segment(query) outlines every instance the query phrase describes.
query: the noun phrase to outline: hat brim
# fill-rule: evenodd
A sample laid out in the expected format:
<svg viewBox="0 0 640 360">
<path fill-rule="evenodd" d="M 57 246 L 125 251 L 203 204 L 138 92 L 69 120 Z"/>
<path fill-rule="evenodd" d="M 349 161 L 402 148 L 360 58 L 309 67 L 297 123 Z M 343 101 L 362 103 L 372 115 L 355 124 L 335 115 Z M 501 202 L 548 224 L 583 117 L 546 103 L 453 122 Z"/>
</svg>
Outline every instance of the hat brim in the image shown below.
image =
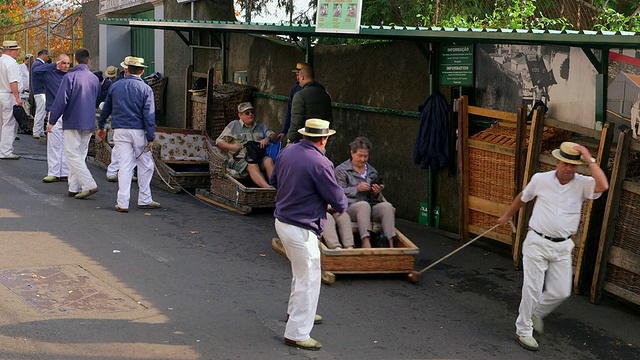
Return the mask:
<svg viewBox="0 0 640 360">
<path fill-rule="evenodd" d="M 332 129 L 328 129 L 328 133 L 321 134 L 315 133 L 310 133 L 305 131 L 305 128 L 302 128 L 298 130 L 298 134 L 299 133 L 304 136 L 315 137 L 325 137 L 330 136 L 336 133 L 336 131 Z"/>
<path fill-rule="evenodd" d="M 579 160 L 575 160 L 564 158 L 560 153 L 560 149 L 556 149 L 552 151 L 552 156 L 559 160 L 569 164 L 582 165 L 587 163 L 581 159 Z"/>
<path fill-rule="evenodd" d="M 143 65 L 134 65 L 132 64 L 128 65 L 123 62 L 120 63 L 121 67 L 122 67 L 126 69 L 130 66 L 133 66 L 142 68 L 146 68 L 149 66 Z"/>
</svg>

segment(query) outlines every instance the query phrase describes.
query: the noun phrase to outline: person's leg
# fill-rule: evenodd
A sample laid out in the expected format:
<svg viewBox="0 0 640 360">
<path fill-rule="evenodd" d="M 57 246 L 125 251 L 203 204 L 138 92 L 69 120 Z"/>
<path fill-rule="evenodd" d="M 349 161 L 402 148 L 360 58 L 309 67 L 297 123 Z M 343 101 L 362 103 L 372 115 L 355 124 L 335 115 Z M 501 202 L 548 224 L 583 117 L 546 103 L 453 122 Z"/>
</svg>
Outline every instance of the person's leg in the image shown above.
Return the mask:
<svg viewBox="0 0 640 360">
<path fill-rule="evenodd" d="M 61 177 L 62 169 L 62 156 L 64 156 L 64 136 L 61 119 L 58 120 L 47 136 L 47 154 L 48 176 Z M 67 174 L 63 176 L 68 176 L 68 172 Z"/>
<path fill-rule="evenodd" d="M 310 338 L 310 333 L 313 327 L 320 289 L 321 282 L 320 253 L 316 235 L 311 231 L 283 223 L 276 219 L 275 224 L 277 234 L 282 242 L 291 263 L 294 288 L 290 298 L 289 317 L 285 330 L 285 338 L 294 341 L 303 341 Z"/>
<path fill-rule="evenodd" d="M 136 161 L 135 156 L 136 156 L 135 149 L 131 135 L 132 130 L 126 129 L 114 129 L 113 133 L 114 149 L 118 157 L 118 161 L 120 168 L 118 172 L 118 183 L 117 206 L 123 209 L 128 209 L 130 200 L 131 177 L 130 175 Z"/>
<path fill-rule="evenodd" d="M 372 206 L 372 220 L 381 223 L 382 230 L 385 236 L 389 241 L 390 247 L 394 247 L 394 241 L 396 236 L 395 227 L 395 209 L 391 203 L 385 201 Z"/>
<path fill-rule="evenodd" d="M 76 164 L 77 152 L 78 144 L 80 140 L 80 137 L 77 131 L 71 130 L 63 130 L 64 144 L 64 148 L 66 158 L 67 157 L 69 165 L 69 177 L 68 181 L 69 189 L 69 193 L 77 193 L 81 191 L 81 187 L 76 170 Z"/>
<path fill-rule="evenodd" d="M 44 122 L 46 115 L 45 105 L 46 105 L 46 94 L 35 94 L 34 96 L 35 104 L 36 108 L 34 118 L 34 123 L 32 131 L 34 137 L 38 137 L 44 134 Z"/>
<path fill-rule="evenodd" d="M 13 103 L 14 105 L 13 95 L 7 94 L 2 94 L 0 97 L 0 102 L 2 102 L 0 114 L 2 120 L 0 138 L 0 157 L 5 158 L 9 157 L 13 154 L 14 148 L 13 146 L 18 127 L 15 119 L 13 116 Z"/>
<path fill-rule="evenodd" d="M 368 202 L 363 201 L 359 201 L 352 204 L 347 208 L 347 212 L 350 217 L 352 221 L 356 221 L 358 225 L 358 229 L 360 237 L 362 241 L 362 248 L 371 248 L 370 239 L 370 235 L 369 231 L 371 228 L 371 207 Z"/>
<path fill-rule="evenodd" d="M 519 308 L 519 315 L 516 321 L 516 334 L 519 336 L 532 336 L 533 332 L 533 328 L 532 317 L 540 301 L 541 296 L 544 283 L 545 273 L 548 268 L 547 252 L 545 248 L 545 243 L 547 240 L 540 237 L 532 231 L 529 231 L 523 245 L 523 282 L 521 302 Z"/>
<path fill-rule="evenodd" d="M 354 240 L 350 216 L 345 212 L 341 213 L 335 213 L 330 216 L 335 222 L 340 241 L 344 248 L 354 248 Z"/>
<path fill-rule="evenodd" d="M 92 131 L 84 130 L 77 130 L 80 137 L 77 162 L 76 166 L 78 167 L 78 178 L 82 188 L 83 193 L 84 192 L 97 190 L 97 184 L 93 178 L 87 166 L 86 160 L 88 151 L 88 147 L 90 140 L 91 142 Z"/>
<path fill-rule="evenodd" d="M 134 139 L 133 148 L 135 149 L 137 158 L 136 164 L 138 169 L 138 185 L 139 189 L 138 196 L 138 205 L 148 205 L 153 202 L 151 190 L 150 186 L 154 171 L 154 164 L 151 151 L 142 152 L 147 144 L 144 130 L 140 130 L 133 133 L 133 141 Z M 131 170 L 131 175 L 133 172 L 133 167 Z"/>
<path fill-rule="evenodd" d="M 341 245 L 338 237 L 338 233 L 336 227 L 336 222 L 331 214 L 327 213 L 327 220 L 324 231 L 323 236 L 324 241 L 327 247 L 331 249 L 339 248 Z"/>
<path fill-rule="evenodd" d="M 275 165 L 274 164 L 273 159 L 270 157 L 264 157 L 262 162 L 262 166 L 264 167 L 267 177 L 267 183 L 269 178 L 270 179 Z"/>
<path fill-rule="evenodd" d="M 258 164 L 247 164 L 246 170 L 248 173 L 251 179 L 258 187 L 263 188 L 270 188 L 270 186 L 266 181 L 260 169 Z"/>
<path fill-rule="evenodd" d="M 109 165 L 108 166 L 106 174 L 108 178 L 113 176 L 117 177 L 119 168 L 119 162 L 118 158 L 117 151 L 114 146 L 111 152 L 111 160 Z M 101 146 L 110 146 L 107 144 L 105 144 Z"/>
<path fill-rule="evenodd" d="M 544 287 L 539 303 L 532 314 L 541 319 L 542 319 L 550 313 L 565 300 L 571 295 L 572 287 L 572 259 L 571 254 L 574 244 L 572 240 L 567 240 L 561 243 L 556 243 L 548 244 L 553 246 L 555 251 L 556 256 L 549 262 L 549 266 L 545 276 Z"/>
</svg>

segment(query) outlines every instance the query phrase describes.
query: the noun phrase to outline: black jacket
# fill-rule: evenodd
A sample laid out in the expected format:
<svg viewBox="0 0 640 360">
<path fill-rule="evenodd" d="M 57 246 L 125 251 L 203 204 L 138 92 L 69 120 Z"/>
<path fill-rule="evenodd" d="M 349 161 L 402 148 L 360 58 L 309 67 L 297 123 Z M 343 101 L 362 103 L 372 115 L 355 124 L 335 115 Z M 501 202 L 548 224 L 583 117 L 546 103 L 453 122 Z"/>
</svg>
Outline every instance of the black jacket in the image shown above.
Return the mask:
<svg viewBox="0 0 640 360">
<path fill-rule="evenodd" d="M 418 108 L 421 113 L 421 121 L 415 144 L 413 156 L 414 163 L 420 165 L 424 169 L 431 167 L 435 170 L 447 166 L 449 159 L 449 140 L 447 114 L 449 110 L 446 102 L 443 96 L 438 93 L 434 93 L 427 98 L 423 105 Z"/>
<path fill-rule="evenodd" d="M 295 94 L 292 101 L 291 114 L 291 124 L 287 135 L 287 139 L 293 142 L 298 141 L 303 137 L 298 133 L 298 129 L 303 128 L 306 120 L 313 118 L 317 118 L 329 121 L 333 121 L 332 111 L 331 98 L 322 85 L 314 81 L 304 84 L 301 90 Z"/>
</svg>

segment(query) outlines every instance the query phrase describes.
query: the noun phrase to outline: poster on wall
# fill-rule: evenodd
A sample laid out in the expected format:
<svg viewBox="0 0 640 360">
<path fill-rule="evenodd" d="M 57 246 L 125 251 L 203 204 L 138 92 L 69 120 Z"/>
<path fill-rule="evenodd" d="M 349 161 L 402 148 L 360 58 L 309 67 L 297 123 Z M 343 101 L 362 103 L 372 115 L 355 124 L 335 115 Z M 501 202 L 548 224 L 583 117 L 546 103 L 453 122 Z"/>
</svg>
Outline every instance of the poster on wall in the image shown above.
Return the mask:
<svg viewBox="0 0 640 360">
<path fill-rule="evenodd" d="M 593 129 L 597 127 L 595 117 L 596 79 L 597 71 L 580 48 L 560 46 L 505 45 L 500 44 L 478 44 L 476 48 L 476 68 L 483 71 L 476 71 L 476 105 L 503 111 L 516 112 L 519 105 L 527 105 L 529 113 L 536 106 L 547 106 L 548 116 L 561 121 Z"/>
<path fill-rule="evenodd" d="M 360 27 L 360 21 L 362 6 L 362 0 L 318 0 L 317 6 L 316 31 L 328 33 L 359 33 Z"/>
</svg>

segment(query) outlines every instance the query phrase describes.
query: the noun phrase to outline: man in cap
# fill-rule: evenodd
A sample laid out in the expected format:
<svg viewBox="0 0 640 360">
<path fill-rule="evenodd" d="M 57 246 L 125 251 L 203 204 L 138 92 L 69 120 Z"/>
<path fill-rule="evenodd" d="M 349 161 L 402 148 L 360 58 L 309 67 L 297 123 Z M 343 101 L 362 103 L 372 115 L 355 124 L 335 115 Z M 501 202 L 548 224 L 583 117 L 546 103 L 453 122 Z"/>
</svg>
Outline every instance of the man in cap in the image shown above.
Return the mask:
<svg viewBox="0 0 640 360">
<path fill-rule="evenodd" d="M 33 132 L 33 138 L 40 138 L 44 133 L 44 125 L 46 114 L 46 91 L 44 82 L 34 77 L 33 72 L 40 66 L 46 64 L 50 60 L 49 55 L 49 50 L 43 49 L 39 51 L 31 67 L 32 77 L 31 90 L 34 96 L 35 110 Z"/>
<path fill-rule="evenodd" d="M 322 344 L 309 336 L 314 324 L 322 320 L 316 313 L 321 283 L 320 253 L 317 240 L 323 233 L 326 224 L 327 206 L 331 205 L 335 212 L 342 213 L 347 209 L 347 200 L 341 186 L 336 182 L 333 164 L 323 153 L 329 137 L 336 132 L 329 128 L 329 122 L 321 119 L 310 119 L 305 122 L 305 126 L 298 131 L 303 138 L 300 142 L 282 150 L 270 180 L 271 184 L 277 188 L 275 216 L 275 228 L 290 260 L 292 272 L 292 283 L 288 306 L 288 318 L 284 335 L 284 344 L 310 350 L 319 350 Z"/>
<path fill-rule="evenodd" d="M 114 66 L 108 66 L 104 73 L 99 71 L 94 73 L 98 78 L 100 82 L 101 86 L 101 91 L 99 96 L 96 102 L 96 107 L 100 108 L 101 104 L 105 101 L 108 91 L 112 84 L 114 80 L 118 74 L 117 68 Z"/>
<path fill-rule="evenodd" d="M 13 105 L 22 106 L 22 101 L 19 93 L 20 71 L 19 66 L 15 59 L 18 55 L 21 47 L 14 40 L 5 40 L 3 43 L 3 54 L 0 58 L 0 159 L 16 160 L 21 158 L 13 153 L 13 145 L 18 129 L 18 125 L 13 115 Z"/>
<path fill-rule="evenodd" d="M 160 203 L 153 201 L 150 186 L 154 170 L 154 165 L 150 147 L 155 137 L 155 106 L 152 88 L 145 83 L 141 77 L 146 67 L 143 58 L 129 56 L 120 64 L 128 69 L 128 75 L 121 80 L 113 84 L 109 90 L 98 123 L 97 141 L 102 141 L 105 136 L 105 126 L 107 119 L 111 114 L 111 125 L 113 132 L 114 150 L 117 154 L 119 166 L 117 203 L 115 207 L 116 211 L 125 213 L 129 211 L 131 176 L 134 166 L 138 166 L 138 185 L 139 189 L 137 207 L 141 209 L 156 209 L 161 207 Z"/>
<path fill-rule="evenodd" d="M 64 116 L 63 130 L 64 134 L 64 146 L 69 168 L 69 196 L 73 196 L 77 199 L 85 199 L 98 191 L 97 185 L 86 165 L 86 158 L 89 144 L 95 125 L 95 102 L 100 90 L 99 79 L 89 70 L 90 56 L 89 50 L 80 47 L 75 54 L 75 60 L 77 64 L 62 80 L 50 113 L 50 120 L 46 130 L 50 131 L 59 119 Z"/>
<path fill-rule="evenodd" d="M 292 101 L 295 94 L 302 89 L 302 88 L 299 82 L 299 73 L 302 68 L 310 66 L 309 64 L 303 62 L 299 62 L 296 64 L 296 68 L 291 70 L 296 76 L 296 84 L 291 88 L 288 100 L 287 111 L 285 120 L 283 128 L 280 134 L 278 134 L 278 140 L 282 140 L 287 134 L 289 130 L 291 122 L 291 111 Z"/>
<path fill-rule="evenodd" d="M 291 125 L 287 134 L 287 143 L 294 143 L 298 141 L 303 137 L 297 131 L 304 126 L 305 120 L 312 118 L 320 118 L 329 121 L 333 120 L 332 111 L 331 98 L 322 85 L 315 81 L 315 77 L 313 68 L 309 66 L 305 66 L 298 72 L 298 81 L 302 88 L 293 96 L 291 110 Z"/>
<path fill-rule="evenodd" d="M 609 187 L 606 176 L 586 147 L 570 142 L 564 142 L 552 154 L 557 160 L 555 170 L 535 174 L 522 192 L 516 196 L 511 206 L 497 222 L 504 226 L 526 202 L 536 199 L 529 223 L 529 230 L 523 245 L 523 284 L 519 315 L 516 321 L 516 341 L 524 348 L 535 352 L 539 346 L 532 332 L 542 333 L 543 329 L 542 319 L 570 296 L 572 285 L 572 259 L 571 254 L 574 244 L 571 238 L 576 232 L 579 225 L 583 200 L 598 198 Z M 577 167 L 586 163 L 592 176 L 584 176 L 576 173 Z"/>
<path fill-rule="evenodd" d="M 69 173 L 68 161 L 64 152 L 64 142 L 63 119 L 60 118 L 55 121 L 55 126 L 47 126 L 48 139 L 47 140 L 47 164 L 48 168 L 47 175 L 43 178 L 43 182 L 50 183 L 67 180 Z M 33 71 L 33 78 L 42 81 L 45 85 L 45 110 L 49 112 L 56 98 L 57 93 L 63 78 L 68 73 L 70 66 L 70 59 L 68 55 L 64 54 L 60 54 L 57 59 L 56 63 L 47 64 L 40 66 Z"/>
<path fill-rule="evenodd" d="M 250 102 L 245 102 L 238 105 L 238 113 L 239 119 L 233 121 L 228 124 L 216 140 L 216 144 L 220 149 L 227 150 L 229 160 L 226 167 L 234 170 L 242 176 L 249 176 L 256 185 L 262 188 L 270 188 L 270 186 L 261 171 L 266 171 L 267 179 L 271 176 L 274 166 L 274 162 L 272 158 L 265 155 L 265 150 L 269 143 L 277 141 L 277 136 L 272 130 L 264 128 L 262 124 L 258 124 L 255 120 L 255 113 L 254 108 Z"/>
</svg>

